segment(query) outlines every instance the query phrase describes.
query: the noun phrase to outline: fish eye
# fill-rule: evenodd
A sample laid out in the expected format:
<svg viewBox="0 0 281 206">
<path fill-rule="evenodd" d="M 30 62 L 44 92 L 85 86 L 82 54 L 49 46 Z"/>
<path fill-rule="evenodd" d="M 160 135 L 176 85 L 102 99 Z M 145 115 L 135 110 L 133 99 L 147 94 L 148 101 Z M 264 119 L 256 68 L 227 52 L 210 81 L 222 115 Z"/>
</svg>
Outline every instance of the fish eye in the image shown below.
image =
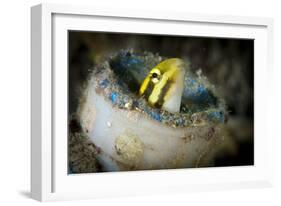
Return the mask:
<svg viewBox="0 0 281 206">
<path fill-rule="evenodd" d="M 152 73 L 152 78 L 157 78 L 158 76 L 158 74 L 156 73 Z"/>
<path fill-rule="evenodd" d="M 150 75 L 151 81 L 155 84 L 159 82 L 160 80 L 161 73 L 159 69 L 157 68 L 155 68 L 151 71 Z"/>
</svg>

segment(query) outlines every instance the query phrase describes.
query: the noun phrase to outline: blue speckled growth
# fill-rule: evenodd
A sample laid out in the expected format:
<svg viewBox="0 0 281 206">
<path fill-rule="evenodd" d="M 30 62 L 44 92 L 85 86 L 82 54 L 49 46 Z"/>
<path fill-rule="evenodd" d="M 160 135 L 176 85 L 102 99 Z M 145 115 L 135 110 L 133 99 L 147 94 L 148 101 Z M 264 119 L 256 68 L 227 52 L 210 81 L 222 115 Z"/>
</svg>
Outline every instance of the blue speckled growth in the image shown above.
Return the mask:
<svg viewBox="0 0 281 206">
<path fill-rule="evenodd" d="M 137 82 L 139 85 L 143 79 L 144 79 L 147 72 L 143 72 L 147 70 L 147 69 L 142 59 L 132 55 L 128 52 L 123 51 L 118 54 L 115 58 L 110 61 L 111 67 L 115 72 L 123 81 L 128 82 L 132 81 Z"/>
<path fill-rule="evenodd" d="M 153 112 L 151 112 L 149 113 L 152 118 L 160 122 L 161 120 L 161 115 L 159 113 Z"/>
<path fill-rule="evenodd" d="M 198 82 L 193 76 L 189 76 L 191 77 L 186 77 L 185 82 L 185 87 L 183 95 L 183 101 L 185 101 L 191 103 L 196 104 L 200 106 L 204 105 L 207 106 L 215 106 L 216 104 L 216 99 L 211 92 L 211 91 L 206 88 L 203 84 Z"/>
<path fill-rule="evenodd" d="M 103 89 L 107 87 L 109 83 L 109 80 L 107 79 L 105 79 L 101 81 L 100 84 L 101 88 L 103 88 Z"/>
<path fill-rule="evenodd" d="M 112 92 L 110 96 L 110 98 L 113 103 L 117 103 L 118 94 L 116 92 Z"/>
<path fill-rule="evenodd" d="M 215 111 L 209 111 L 208 114 L 208 118 L 209 118 L 214 121 L 222 123 L 226 122 L 225 121 L 225 115 L 223 111 L 217 110 L 213 110 Z"/>
</svg>

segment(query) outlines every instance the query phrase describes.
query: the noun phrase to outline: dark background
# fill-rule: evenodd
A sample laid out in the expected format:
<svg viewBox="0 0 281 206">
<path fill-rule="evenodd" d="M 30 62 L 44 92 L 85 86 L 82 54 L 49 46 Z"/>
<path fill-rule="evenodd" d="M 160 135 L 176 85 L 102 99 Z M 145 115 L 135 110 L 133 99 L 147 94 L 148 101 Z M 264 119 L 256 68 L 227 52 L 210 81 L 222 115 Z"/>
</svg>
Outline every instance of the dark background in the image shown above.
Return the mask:
<svg viewBox="0 0 281 206">
<path fill-rule="evenodd" d="M 138 52 L 151 51 L 149 52 L 157 53 L 161 56 L 182 58 L 187 59 L 190 63 L 192 70 L 196 71 L 201 68 L 203 74 L 214 84 L 225 100 L 229 114 L 227 125 L 227 133 L 229 137 L 225 143 L 225 152 L 218 156 L 215 162 L 215 166 L 250 165 L 254 164 L 254 137 L 253 133 L 254 97 L 253 87 L 254 83 L 254 40 L 236 39 L 208 38 L 173 36 L 146 35 L 107 33 L 89 32 L 69 31 L 69 115 L 75 113 L 82 86 L 87 78 L 89 73 L 94 66 L 102 62 L 110 55 L 122 49 L 131 49 Z"/>
</svg>

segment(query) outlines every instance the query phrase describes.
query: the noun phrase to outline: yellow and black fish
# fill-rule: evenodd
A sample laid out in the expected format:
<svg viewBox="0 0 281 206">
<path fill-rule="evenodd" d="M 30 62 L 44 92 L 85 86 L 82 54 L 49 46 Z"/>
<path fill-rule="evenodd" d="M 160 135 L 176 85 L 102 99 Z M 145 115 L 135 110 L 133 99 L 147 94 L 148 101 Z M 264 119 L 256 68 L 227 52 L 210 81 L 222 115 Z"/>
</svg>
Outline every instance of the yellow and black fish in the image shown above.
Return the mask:
<svg viewBox="0 0 281 206">
<path fill-rule="evenodd" d="M 185 64 L 181 59 L 177 58 L 171 58 L 161 62 L 151 70 L 144 80 L 139 90 L 139 94 L 145 97 L 148 101 L 151 106 L 161 108 L 167 111 L 172 112 L 179 112 L 181 103 L 182 95 L 184 88 Z"/>
</svg>

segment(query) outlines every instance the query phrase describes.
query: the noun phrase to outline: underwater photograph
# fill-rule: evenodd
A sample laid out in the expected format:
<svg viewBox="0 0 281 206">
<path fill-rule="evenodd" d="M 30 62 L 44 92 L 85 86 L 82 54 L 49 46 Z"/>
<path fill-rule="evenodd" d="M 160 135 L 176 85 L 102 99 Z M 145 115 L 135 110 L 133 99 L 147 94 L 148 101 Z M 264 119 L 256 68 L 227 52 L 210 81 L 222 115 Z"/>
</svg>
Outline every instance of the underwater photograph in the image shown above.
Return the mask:
<svg viewBox="0 0 281 206">
<path fill-rule="evenodd" d="M 75 31 L 69 30 L 68 35 L 68 164 L 68 174 L 169 169 L 238 166 L 249 166 L 254 165 L 254 39 L 237 39 L 225 38 L 122 33 Z"/>
</svg>

